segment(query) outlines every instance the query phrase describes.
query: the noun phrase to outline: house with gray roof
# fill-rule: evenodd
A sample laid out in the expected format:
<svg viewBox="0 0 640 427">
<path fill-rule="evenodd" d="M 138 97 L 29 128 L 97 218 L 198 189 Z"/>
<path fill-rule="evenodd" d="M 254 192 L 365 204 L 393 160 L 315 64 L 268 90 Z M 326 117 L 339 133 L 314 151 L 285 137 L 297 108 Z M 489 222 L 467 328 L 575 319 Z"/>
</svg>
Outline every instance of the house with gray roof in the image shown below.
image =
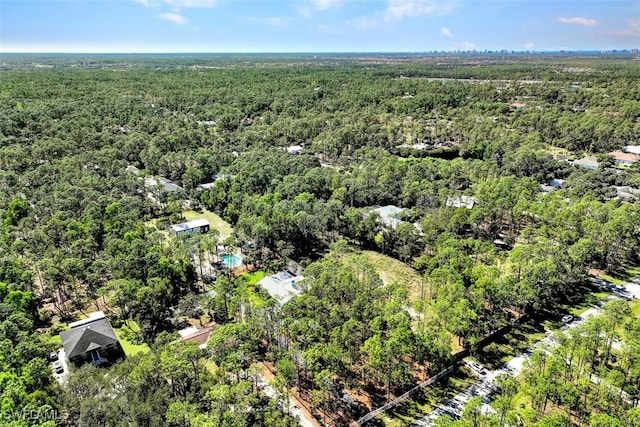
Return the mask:
<svg viewBox="0 0 640 427">
<path fill-rule="evenodd" d="M 64 331 L 60 333 L 67 360 L 74 365 L 79 366 L 85 363 L 91 363 L 95 365 L 101 365 L 110 364 L 126 356 L 117 336 L 109 321 L 101 310 L 90 314 L 88 318 L 75 322 L 69 324 L 70 330 Z"/>
</svg>

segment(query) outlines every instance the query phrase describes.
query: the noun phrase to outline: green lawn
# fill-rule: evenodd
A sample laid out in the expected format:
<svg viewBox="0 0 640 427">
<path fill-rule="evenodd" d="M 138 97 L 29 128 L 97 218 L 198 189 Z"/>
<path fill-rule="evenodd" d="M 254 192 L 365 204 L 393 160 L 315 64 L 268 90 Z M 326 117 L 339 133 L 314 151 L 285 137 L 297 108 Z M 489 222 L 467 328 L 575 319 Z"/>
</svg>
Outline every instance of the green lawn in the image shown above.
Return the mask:
<svg viewBox="0 0 640 427">
<path fill-rule="evenodd" d="M 583 301 L 577 304 L 570 307 L 567 307 L 567 311 L 574 316 L 578 316 L 598 302 L 606 298 L 612 294 L 606 291 L 593 291 L 586 295 Z"/>
<path fill-rule="evenodd" d="M 267 272 L 259 270 L 249 273 L 245 273 L 240 276 L 247 278 L 247 282 L 245 291 L 248 295 L 249 301 L 254 308 L 260 308 L 265 306 L 266 300 L 262 294 L 266 293 L 260 287 L 255 287 L 261 279 L 267 276 Z"/>
<path fill-rule="evenodd" d="M 623 286 L 627 283 L 625 281 L 615 277 L 609 275 L 603 274 L 604 275 L 600 275 L 600 279 L 604 280 L 608 282 L 612 283 L 617 286 Z"/>
<path fill-rule="evenodd" d="M 253 272 L 243 274 L 242 276 L 247 278 L 247 284 L 251 286 L 255 285 L 261 280 L 268 275 L 265 271 L 258 270 Z"/>
<path fill-rule="evenodd" d="M 640 318 L 640 299 L 636 299 L 630 302 L 631 311 L 636 318 Z"/>
<path fill-rule="evenodd" d="M 388 411 L 380 415 L 377 419 L 383 422 L 385 426 L 393 427 L 408 426 L 435 409 L 439 405 L 445 402 L 463 390 L 469 387 L 477 381 L 477 378 L 472 375 L 464 368 L 459 367 L 452 374 L 438 382 L 418 392 L 411 398 Z"/>
<path fill-rule="evenodd" d="M 134 333 L 138 333 L 140 329 L 136 322 L 131 320 L 127 320 L 127 325 L 123 325 L 121 328 L 115 329 L 116 335 L 120 341 L 124 351 L 127 356 L 131 356 L 143 352 L 149 352 L 151 351 L 149 347 L 146 343 L 138 344 L 134 343 L 130 340 Z"/>
<path fill-rule="evenodd" d="M 231 236 L 233 232 L 233 229 L 230 224 L 229 224 L 216 214 L 203 208 L 201 211 L 184 211 L 182 214 L 188 222 L 189 221 L 196 219 L 204 218 L 208 220 L 212 229 L 216 229 L 219 233 L 221 241 Z"/>
</svg>

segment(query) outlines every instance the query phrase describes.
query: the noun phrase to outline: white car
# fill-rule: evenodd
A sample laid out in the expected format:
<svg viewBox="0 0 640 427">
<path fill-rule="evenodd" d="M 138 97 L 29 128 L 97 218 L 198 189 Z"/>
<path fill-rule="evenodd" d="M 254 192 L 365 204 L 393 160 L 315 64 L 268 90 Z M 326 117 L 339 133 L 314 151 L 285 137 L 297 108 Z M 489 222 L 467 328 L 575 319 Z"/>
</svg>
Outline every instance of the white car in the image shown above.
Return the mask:
<svg viewBox="0 0 640 427">
<path fill-rule="evenodd" d="M 484 375 L 486 372 L 484 368 L 478 363 L 474 361 L 470 361 L 472 362 L 468 362 L 467 365 L 470 369 L 479 375 Z"/>
<path fill-rule="evenodd" d="M 561 320 L 562 320 L 563 323 L 570 323 L 575 318 L 571 315 L 567 315 L 563 316 Z"/>
</svg>

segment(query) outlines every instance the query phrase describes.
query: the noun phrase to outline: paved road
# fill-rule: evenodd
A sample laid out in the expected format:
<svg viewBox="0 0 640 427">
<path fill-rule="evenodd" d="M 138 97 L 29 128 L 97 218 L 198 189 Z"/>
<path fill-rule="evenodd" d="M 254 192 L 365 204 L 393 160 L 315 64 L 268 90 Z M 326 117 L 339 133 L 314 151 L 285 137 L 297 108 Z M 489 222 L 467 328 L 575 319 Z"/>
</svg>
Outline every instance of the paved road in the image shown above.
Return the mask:
<svg viewBox="0 0 640 427">
<path fill-rule="evenodd" d="M 449 400 L 424 417 L 412 424 L 412 426 L 433 426 L 435 419 L 442 416 L 459 417 L 468 401 L 473 397 L 480 396 L 484 401 L 481 411 L 486 413 L 495 412 L 489 404 L 491 395 L 495 390 L 494 380 L 501 374 L 506 374 L 517 376 L 523 369 L 525 361 L 529 359 L 536 349 L 553 347 L 558 344 L 553 337 L 554 331 L 548 331 L 545 337 L 521 354 L 511 359 L 498 369 L 494 370 L 486 370 L 477 382 Z M 564 332 L 583 324 L 588 317 L 601 315 L 601 307 L 609 301 L 620 298 L 624 293 L 635 298 L 640 298 L 640 284 L 628 284 L 622 292 L 615 293 L 601 301 L 581 314 L 581 317 L 564 326 L 560 330 Z"/>
</svg>

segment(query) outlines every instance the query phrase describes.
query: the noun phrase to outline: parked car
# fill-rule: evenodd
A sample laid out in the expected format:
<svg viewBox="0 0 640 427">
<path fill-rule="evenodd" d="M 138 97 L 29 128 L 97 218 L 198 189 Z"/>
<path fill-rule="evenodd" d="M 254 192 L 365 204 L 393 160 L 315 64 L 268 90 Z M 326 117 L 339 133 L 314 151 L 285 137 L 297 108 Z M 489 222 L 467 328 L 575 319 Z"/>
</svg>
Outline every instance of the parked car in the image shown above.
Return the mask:
<svg viewBox="0 0 640 427">
<path fill-rule="evenodd" d="M 467 364 L 470 369 L 480 375 L 484 375 L 486 372 L 486 370 L 478 363 L 474 361 L 472 361 Z"/>
<path fill-rule="evenodd" d="M 563 316 L 562 319 L 561 319 L 563 323 L 569 323 L 573 321 L 574 319 L 575 318 L 571 315 L 567 315 Z"/>
<path fill-rule="evenodd" d="M 59 374 L 64 372 L 64 367 L 61 362 L 62 361 L 56 360 L 58 361 L 53 362 L 53 366 L 54 372 Z"/>
<path fill-rule="evenodd" d="M 48 357 L 50 361 L 54 361 L 58 360 L 58 352 L 57 350 L 55 351 L 51 351 L 48 356 Z"/>
</svg>

